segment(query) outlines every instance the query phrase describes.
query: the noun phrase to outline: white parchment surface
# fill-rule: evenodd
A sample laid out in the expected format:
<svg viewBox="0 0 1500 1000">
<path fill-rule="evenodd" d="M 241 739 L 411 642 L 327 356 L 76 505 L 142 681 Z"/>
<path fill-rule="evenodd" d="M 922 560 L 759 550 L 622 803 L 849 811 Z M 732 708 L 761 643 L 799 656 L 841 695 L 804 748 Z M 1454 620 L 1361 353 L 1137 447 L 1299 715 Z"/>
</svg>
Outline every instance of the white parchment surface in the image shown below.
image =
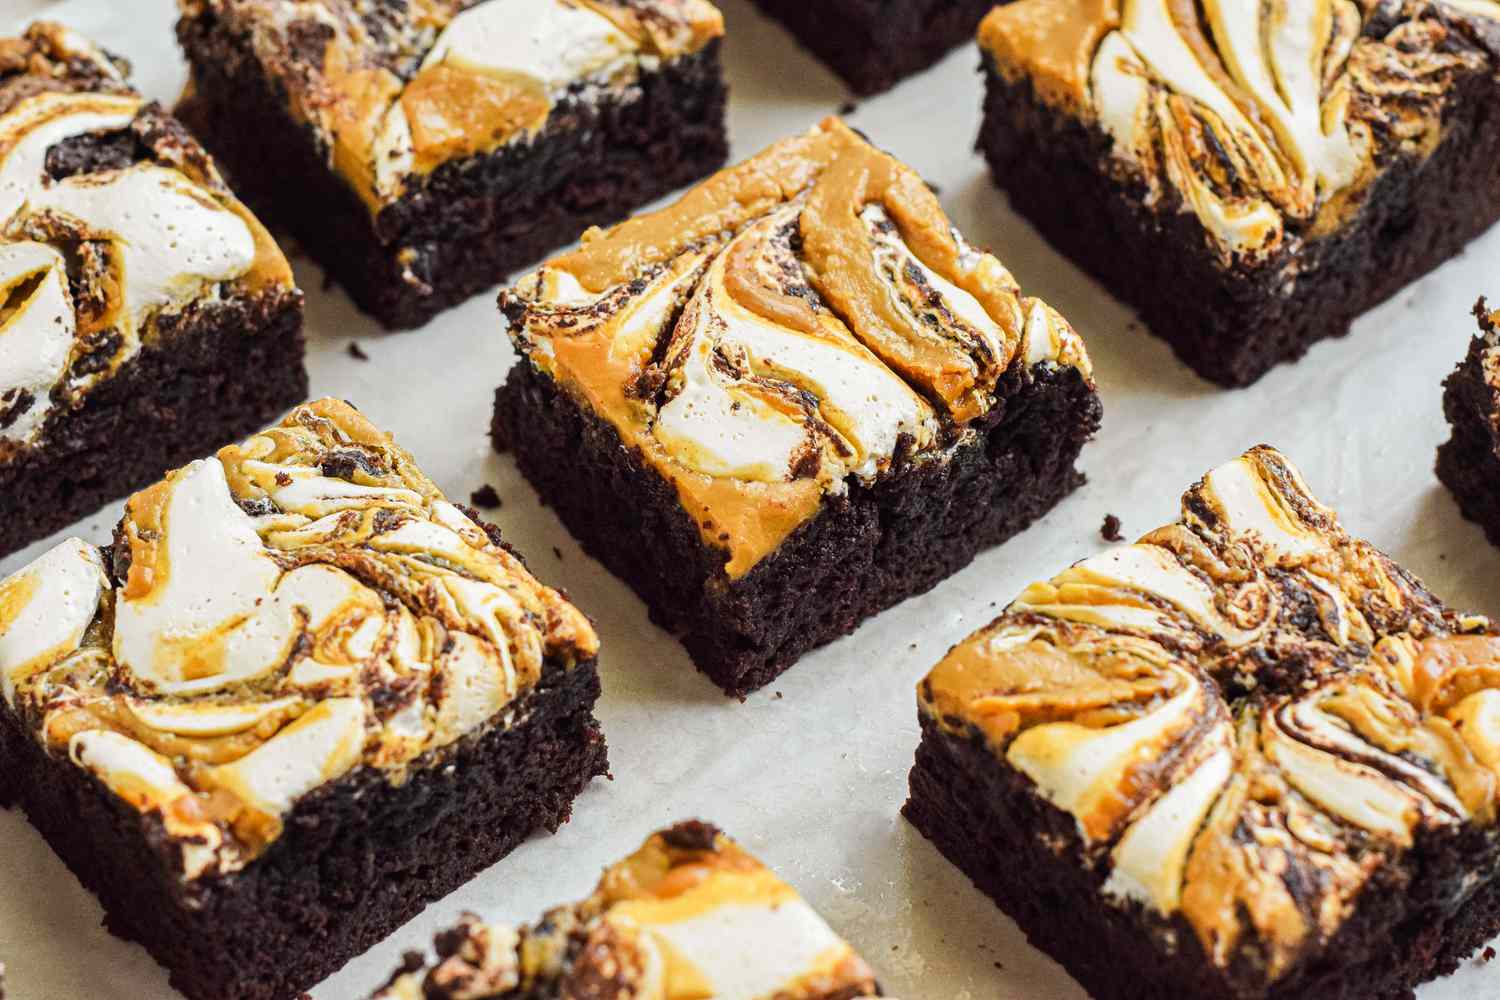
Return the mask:
<svg viewBox="0 0 1500 1000">
<path fill-rule="evenodd" d="M 1098 531 L 1106 512 L 1118 515 L 1132 538 L 1175 517 L 1179 493 L 1205 471 L 1261 441 L 1283 448 L 1351 530 L 1374 541 L 1454 605 L 1500 615 L 1500 554 L 1459 513 L 1432 473 L 1435 446 L 1446 437 L 1439 384 L 1463 354 L 1475 324 L 1469 309 L 1482 292 L 1500 300 L 1500 227 L 1360 321 L 1350 337 L 1318 345 L 1297 365 L 1280 367 L 1249 391 L 1223 391 L 1195 377 L 1113 300 L 1016 219 L 973 150 L 983 90 L 971 44 L 885 96 L 862 102 L 847 118 L 938 186 L 946 209 L 972 241 L 995 250 L 1030 293 L 1049 300 L 1085 335 L 1106 406 L 1103 431 L 1081 458 L 1090 483 L 1028 531 L 926 594 L 866 623 L 856 634 L 816 652 L 744 704 L 729 700 L 693 669 L 682 649 L 653 625 L 633 593 L 586 556 L 487 437 L 493 393 L 514 360 L 490 293 L 441 316 L 423 331 L 385 335 L 304 259 L 295 263 L 306 294 L 312 395 L 346 397 L 399 439 L 452 498 L 493 483 L 505 502 L 493 516 L 543 580 L 566 588 L 599 625 L 604 694 L 598 709 L 611 749 L 613 781 L 598 780 L 578 799 L 572 822 L 555 835 L 535 838 L 314 990 L 317 1000 L 362 997 L 397 965 L 402 949 L 422 947 L 464 908 L 498 919 L 525 920 L 589 892 L 603 866 L 633 849 L 652 828 L 694 815 L 718 822 L 797 887 L 875 965 L 888 992 L 912 1000 L 1084 1000 L 1080 989 L 898 815 L 917 738 L 914 685 L 948 647 L 985 622 L 1026 585 L 1106 546 Z M 145 952 L 104 932 L 99 909 L 17 811 L 0 812 L 0 952 L 15 1000 L 169 1000 L 178 996 Z M 727 16 L 733 159 L 740 159 L 836 110 L 848 96 L 837 80 L 743 0 L 720 0 Z M 55 16 L 133 60 L 138 86 L 171 102 L 186 76 L 173 36 L 173 0 L 0 0 L 0 27 L 10 30 L 36 15 Z M 1469 963 L 1452 977 L 1419 990 L 1422 1000 L 1468 1000 L 1500 996 L 1500 967 Z M 68 532 L 105 543 L 120 512 L 115 503 Z M 54 538 L 0 562 L 1 576 L 39 554 Z M 359 341 L 370 360 L 350 358 L 350 341 Z"/>
</svg>

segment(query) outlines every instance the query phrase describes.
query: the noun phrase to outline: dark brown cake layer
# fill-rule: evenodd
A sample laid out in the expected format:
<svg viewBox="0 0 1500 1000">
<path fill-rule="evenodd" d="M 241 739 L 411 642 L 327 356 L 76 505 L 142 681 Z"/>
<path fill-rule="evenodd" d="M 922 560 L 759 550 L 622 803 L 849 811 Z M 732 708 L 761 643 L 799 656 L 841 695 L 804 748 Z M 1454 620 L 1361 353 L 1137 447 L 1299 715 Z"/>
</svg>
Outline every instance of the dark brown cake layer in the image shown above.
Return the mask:
<svg viewBox="0 0 1500 1000">
<path fill-rule="evenodd" d="M 202 16 L 180 20 L 177 33 L 193 70 L 194 95 L 177 110 L 232 178 L 238 192 L 268 224 L 287 230 L 363 309 L 391 328 L 413 328 L 576 238 L 590 226 L 616 222 L 640 206 L 719 167 L 728 155 L 723 113 L 727 94 L 720 69 L 718 41 L 693 55 L 665 63 L 658 72 L 644 73 L 629 99 L 568 97 L 559 102 L 534 140 L 509 144 L 495 153 L 444 164 L 423 185 L 373 218 L 367 206 L 330 167 L 311 130 L 291 116 L 279 85 L 265 75 L 246 38 L 219 22 L 205 5 Z"/>
<path fill-rule="evenodd" d="M 1443 410 L 1451 429 L 1450 439 L 1438 448 L 1436 474 L 1452 493 L 1465 517 L 1481 526 L 1491 544 L 1500 545 L 1500 457 L 1496 457 L 1498 448 L 1496 420 L 1500 415 L 1500 396 L 1485 378 L 1483 359 L 1487 346 L 1482 336 L 1471 341 L 1467 355 L 1444 383 Z M 1482 299 L 1475 310 L 1485 331 L 1491 328 Z"/>
<path fill-rule="evenodd" d="M 1012 83 L 991 69 L 979 146 L 1015 210 L 1035 225 L 1052 244 L 1138 312 L 1146 326 L 1202 377 L 1229 387 L 1249 385 L 1278 363 L 1297 359 L 1316 341 L 1346 334 L 1355 318 L 1453 256 L 1500 217 L 1500 77 L 1469 75 L 1452 97 L 1442 140 L 1427 158 L 1402 157 L 1382 172 L 1365 197 L 1364 205 L 1345 226 L 1298 246 L 1290 283 L 1287 249 L 1259 264 L 1225 267 L 1207 247 L 1209 238 L 1197 216 L 1168 205 L 1150 208 L 1143 203 L 1144 186 L 1125 184 L 1110 173 L 1109 137 L 1039 102 L 1028 79 Z"/>
<path fill-rule="evenodd" d="M 1102 877 L 1080 863 L 1082 848 L 1075 819 L 1036 796 L 1028 778 L 1001 765 L 977 733 L 966 739 L 943 732 L 926 717 L 904 812 L 909 821 L 1023 929 L 1030 943 L 1063 964 L 1096 1000 L 1412 1000 L 1414 985 L 1453 972 L 1464 959 L 1500 931 L 1500 881 L 1494 874 L 1500 846 L 1483 830 L 1419 839 L 1400 868 L 1383 867 L 1357 899 L 1357 908 L 1328 945 L 1287 973 L 1269 992 L 1244 986 L 1232 968 L 1226 976 L 1207 959 L 1193 930 L 1180 915 L 1170 923 L 1135 906 L 1123 908 L 1105 904 L 1098 896 Z M 1053 852 L 1044 841 L 1067 846 Z"/>
<path fill-rule="evenodd" d="M 9 457 L 0 457 L 0 497 L 5 497 L 4 516 L 0 516 L 0 556 L 53 532 L 156 479 L 166 472 L 262 428 L 307 396 L 301 294 L 291 293 L 191 307 L 179 318 L 158 321 L 162 342 L 147 345 L 114 376 L 93 387 L 78 410 L 60 409 L 50 414 L 37 442 Z"/>
<path fill-rule="evenodd" d="M 741 579 L 730 581 L 724 572 L 725 554 L 704 544 L 699 527 L 681 507 L 675 490 L 637 454 L 625 448 L 613 427 L 579 406 L 549 378 L 521 361 L 498 392 L 492 434 L 497 450 L 514 450 L 520 469 L 586 550 L 640 594 L 655 622 L 680 637 L 698 668 L 731 695 L 743 695 L 770 682 L 807 651 L 853 631 L 862 620 L 928 589 L 969 563 L 980 550 L 999 544 L 1031 524 L 1083 481 L 1073 465 L 1083 444 L 1097 429 L 1102 411 L 1096 394 L 1074 367 L 1023 374 L 1018 361 L 996 391 L 1002 401 L 985 419 L 977 440 L 957 448 L 948 460 L 920 465 L 871 487 L 853 486 L 846 497 L 828 499 L 820 512 Z"/>
<path fill-rule="evenodd" d="M 110 932 L 140 943 L 169 971 L 172 985 L 193 1000 L 290 1000 L 495 862 L 539 829 L 555 830 L 570 817 L 572 801 L 589 781 L 607 770 L 606 744 L 591 711 L 600 689 L 592 660 L 567 671 L 548 666 L 538 687 L 522 700 L 514 725 L 466 738 L 420 766 L 399 786 L 366 769 L 305 796 L 287 818 L 284 832 L 263 856 L 237 874 L 183 883 L 156 817 L 144 818 L 78 766 L 45 753 L 0 703 L 0 804 L 17 803 L 81 882 L 101 899 Z"/>
<path fill-rule="evenodd" d="M 932 65 L 953 48 L 972 39 L 981 19 L 997 5 L 993 0 L 765 0 L 753 0 L 760 9 L 784 25 L 800 42 L 848 83 L 859 95 L 872 95 L 890 88 L 902 79 Z"/>
</svg>

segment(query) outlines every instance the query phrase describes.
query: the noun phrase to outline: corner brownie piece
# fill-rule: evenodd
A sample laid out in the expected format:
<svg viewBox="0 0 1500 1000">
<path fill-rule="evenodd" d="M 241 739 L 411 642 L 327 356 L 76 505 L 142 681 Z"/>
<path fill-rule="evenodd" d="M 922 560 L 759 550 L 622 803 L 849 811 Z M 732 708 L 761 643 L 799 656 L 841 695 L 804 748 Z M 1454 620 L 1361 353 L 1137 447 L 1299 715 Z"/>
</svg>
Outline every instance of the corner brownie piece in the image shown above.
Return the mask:
<svg viewBox="0 0 1500 1000">
<path fill-rule="evenodd" d="M 1490 312 L 1482 297 L 1474 309 L 1482 332 L 1471 340 L 1467 355 L 1444 383 L 1444 412 L 1451 429 L 1450 439 L 1438 448 L 1436 474 L 1454 495 L 1464 516 L 1482 527 L 1491 543 L 1500 546 L 1500 311 Z"/>
<path fill-rule="evenodd" d="M 192 89 L 181 110 L 225 164 L 247 198 L 271 220 L 290 231 L 362 308 L 390 327 L 414 327 L 572 240 L 590 225 L 608 223 L 721 165 L 728 153 L 723 119 L 726 93 L 718 61 L 723 17 L 704 0 L 182 0 L 178 35 L 192 68 Z"/>
<path fill-rule="evenodd" d="M 656 833 L 634 854 L 607 869 L 592 896 L 579 903 L 553 909 L 534 925 L 485 924 L 473 913 L 435 938 L 436 963 L 419 952 L 407 952 L 405 964 L 371 1000 L 535 1000 L 601 998 L 756 1000 L 843 1000 L 880 995 L 868 965 L 787 885 L 712 825 L 692 820 Z"/>
<path fill-rule="evenodd" d="M 65 27 L 39 21 L 18 38 L 0 39 L 0 498 L 0 556 L 51 533 L 193 457 L 261 427 L 306 396 L 300 295 L 284 257 L 261 226 L 226 188 L 206 154 L 176 121 L 142 99 L 127 83 L 128 66 Z"/>
<path fill-rule="evenodd" d="M 1450 971 L 1500 929 L 1500 828 L 1500 629 L 1486 619 L 1451 610 L 1372 546 L 1348 535 L 1282 454 L 1261 446 L 1208 474 L 1183 497 L 1181 521 L 1082 561 L 1047 583 L 1032 584 L 997 620 L 952 650 L 918 687 L 922 739 L 910 781 L 907 818 L 1099 1000 L 1358 1000 L 1410 998 L 1413 985 Z"/>
<path fill-rule="evenodd" d="M 584 784 L 606 770 L 606 750 L 591 709 L 599 693 L 596 636 L 585 617 L 556 592 L 538 583 L 492 529 L 447 501 L 401 448 L 345 403 L 325 400 L 298 407 L 278 426 L 174 472 L 128 501 L 112 547 L 101 550 L 72 538 L 0 584 L 0 803 L 18 803 L 80 881 L 101 898 L 110 931 L 140 943 L 170 971 L 172 984 L 194 1000 L 282 1000 L 311 985 L 507 853 L 534 830 L 558 828 Z"/>
<path fill-rule="evenodd" d="M 732 695 L 766 684 L 808 650 L 849 632 L 864 618 L 930 587 L 1031 523 L 1082 482 L 1073 461 L 1100 421 L 1100 408 L 1083 344 L 1056 311 L 1021 292 L 1000 261 L 964 242 L 916 174 L 832 119 L 706 181 L 670 208 L 585 236 L 583 246 L 522 279 L 500 298 L 520 358 L 498 394 L 492 434 L 590 553 L 637 590 L 659 624 L 679 634 L 698 667 Z"/>
<path fill-rule="evenodd" d="M 787 0 L 754 0 L 756 6 L 787 27 L 797 40 L 845 80 L 858 95 L 871 95 L 887 90 L 906 77 L 929 67 L 956 46 L 970 41 L 982 18 L 994 7 L 995 0 Z"/>
<path fill-rule="evenodd" d="M 1346 334 L 1354 318 L 1452 256 L 1500 217 L 1500 3 L 1492 0 L 1270 0 L 1264 3 L 1185 5 L 1166 0 L 1023 0 L 992 12 L 979 33 L 988 69 L 988 96 L 979 144 L 1016 210 L 1125 302 L 1199 375 L 1226 386 L 1249 385 L 1278 363 L 1297 359 L 1317 340 Z"/>
</svg>

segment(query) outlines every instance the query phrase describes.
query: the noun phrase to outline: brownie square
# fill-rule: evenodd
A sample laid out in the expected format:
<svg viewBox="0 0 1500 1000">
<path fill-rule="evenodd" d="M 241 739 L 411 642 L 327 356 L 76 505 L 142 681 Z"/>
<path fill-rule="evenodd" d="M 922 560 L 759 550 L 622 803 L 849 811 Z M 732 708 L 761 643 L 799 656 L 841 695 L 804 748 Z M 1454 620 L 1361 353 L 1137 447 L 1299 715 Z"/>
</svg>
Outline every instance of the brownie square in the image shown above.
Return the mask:
<svg viewBox="0 0 1500 1000">
<path fill-rule="evenodd" d="M 22 37 L 0 39 L 0 498 L 0 556 L 45 536 L 197 455 L 264 426 L 306 395 L 301 297 L 284 257 L 261 226 L 227 189 L 207 155 L 179 123 L 139 96 L 127 82 L 128 66 L 66 27 L 38 21 Z"/>
<path fill-rule="evenodd" d="M 753 0 L 759 8 L 785 26 L 799 42 L 837 73 L 858 95 L 873 95 L 891 88 L 902 79 L 931 66 L 958 45 L 969 42 L 983 17 L 995 6 L 995 0 L 775 0 Z"/>
<path fill-rule="evenodd" d="M 606 869 L 594 892 L 582 902 L 554 908 L 532 925 L 487 924 L 472 913 L 434 939 L 435 960 L 416 950 L 370 1000 L 548 1000 L 555 998 L 776 998 L 780 1000 L 842 1000 L 881 995 L 869 965 L 790 887 L 711 824 L 689 820 L 653 834 L 637 852 Z"/>
<path fill-rule="evenodd" d="M 1100 421 L 1100 408 L 1083 344 L 1063 319 L 1040 300 L 1025 297 L 999 261 L 964 242 L 920 178 L 833 118 L 705 181 L 670 208 L 585 236 L 582 249 L 555 259 L 501 294 L 501 304 L 520 358 L 498 394 L 492 434 L 587 550 L 640 593 L 656 622 L 680 636 L 697 666 L 730 694 L 744 694 L 769 682 L 806 651 L 853 630 L 860 621 L 938 582 L 1039 517 L 1081 482 L 1073 461 Z"/>
<path fill-rule="evenodd" d="M 1410 998 L 1415 984 L 1449 972 L 1500 929 L 1500 843 L 1496 822 L 1500 757 L 1500 627 L 1482 617 L 1452 610 L 1370 544 L 1350 537 L 1283 455 L 1263 445 L 1207 475 L 1184 495 L 1180 521 L 1084 560 L 1050 581 L 1032 585 L 994 622 L 952 649 L 917 688 L 922 736 L 904 812 L 914 825 L 1098 1000 L 1355 1000 Z"/>
<path fill-rule="evenodd" d="M 1450 439 L 1439 447 L 1436 466 L 1437 475 L 1455 497 L 1464 516 L 1480 525 L 1492 544 L 1500 545 L 1500 311 L 1491 313 L 1482 297 L 1474 308 L 1481 332 L 1471 340 L 1467 355 L 1444 382 L 1443 409 L 1451 430 Z"/>
<path fill-rule="evenodd" d="M 721 165 L 727 154 L 724 120 L 725 88 L 718 59 L 723 17 L 707 0 L 439 0 L 433 2 L 326 0 L 182 0 L 178 36 L 192 69 L 192 88 L 180 110 L 231 172 L 239 189 L 270 220 L 290 233 L 363 309 L 391 328 L 414 327 L 576 238 L 588 225 L 608 223 Z"/>
<path fill-rule="evenodd" d="M 979 145 L 1014 207 L 1064 253 L 1138 311 L 1146 326 L 1202 377 L 1226 386 L 1250 385 L 1277 363 L 1298 359 L 1317 340 L 1346 334 L 1355 318 L 1447 259 L 1500 218 L 1500 3 L 1399 0 L 1297 3 L 1286 14 L 1242 24 L 1242 9 L 1202 4 L 1193 10 L 1161 0 L 1023 0 L 992 12 L 980 29 L 989 85 Z"/>
<path fill-rule="evenodd" d="M 193 1000 L 281 1000 L 311 986 L 541 829 L 557 829 L 588 780 L 606 771 L 606 747 L 591 709 L 599 693 L 596 637 L 588 620 L 561 595 L 537 582 L 491 528 L 447 501 L 406 452 L 344 402 L 324 400 L 297 407 L 280 425 L 183 468 L 128 500 L 113 545 L 102 550 L 72 538 L 0 583 L 0 804 L 18 804 L 79 880 L 99 897 L 111 932 L 141 944 L 169 971 L 172 984 Z"/>
</svg>

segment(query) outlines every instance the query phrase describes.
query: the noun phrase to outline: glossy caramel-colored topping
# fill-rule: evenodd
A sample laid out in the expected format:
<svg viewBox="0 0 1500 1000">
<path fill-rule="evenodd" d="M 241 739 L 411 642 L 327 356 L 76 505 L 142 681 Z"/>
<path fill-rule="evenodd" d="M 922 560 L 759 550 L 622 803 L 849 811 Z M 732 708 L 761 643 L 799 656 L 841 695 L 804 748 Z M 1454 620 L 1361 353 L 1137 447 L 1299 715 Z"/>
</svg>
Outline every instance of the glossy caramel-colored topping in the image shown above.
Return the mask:
<svg viewBox="0 0 1500 1000">
<path fill-rule="evenodd" d="M 1105 35 L 1119 25 L 1121 0 L 1074 0 L 1064 3 L 1051 0 L 1020 0 L 996 7 L 982 22 L 978 34 L 980 46 L 989 54 L 1000 72 L 1013 79 L 1025 76 L 1032 81 L 1039 97 L 1049 105 L 1081 113 L 1086 110 L 1090 75 L 1096 52 Z"/>
<path fill-rule="evenodd" d="M 1211 472 L 1183 497 L 1182 521 L 1085 560 L 1045 583 L 1032 584 L 996 621 L 953 649 L 918 687 L 921 712 L 945 732 L 982 737 L 1002 764 L 1028 779 L 1036 795 L 1077 820 L 1077 843 L 1056 844 L 1104 872 L 1103 896 L 1169 920 L 1181 914 L 1215 964 L 1256 969 L 1268 989 L 1333 940 L 1385 866 L 1398 866 L 1423 834 L 1493 827 L 1500 804 L 1500 633 L 1486 620 L 1449 611 L 1369 545 L 1348 536 L 1283 455 L 1262 446 Z"/>
</svg>

